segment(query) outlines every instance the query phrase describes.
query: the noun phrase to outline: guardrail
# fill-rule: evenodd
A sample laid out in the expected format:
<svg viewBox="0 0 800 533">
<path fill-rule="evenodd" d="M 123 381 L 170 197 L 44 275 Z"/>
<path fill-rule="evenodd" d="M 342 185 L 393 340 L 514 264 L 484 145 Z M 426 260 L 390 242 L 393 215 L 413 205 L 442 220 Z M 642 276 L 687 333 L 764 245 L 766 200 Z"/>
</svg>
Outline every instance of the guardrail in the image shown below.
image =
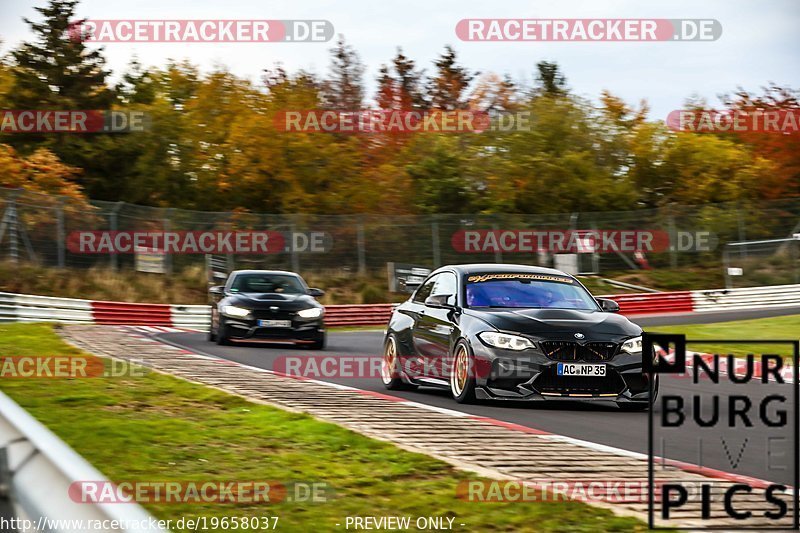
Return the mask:
<svg viewBox="0 0 800 533">
<path fill-rule="evenodd" d="M 743 309 L 755 307 L 771 307 L 775 308 L 800 306 L 800 285 L 783 285 L 775 286 L 697 291 L 693 291 L 694 310 L 698 312 Z"/>
<path fill-rule="evenodd" d="M 91 323 L 115 325 L 135 325 L 166 326 L 191 329 L 207 329 L 210 319 L 210 307 L 205 305 L 185 305 L 151 304 L 97 301 L 5 293 L 0 293 L 0 321 L 50 321 L 70 323 Z M 629 294 L 600 296 L 618 301 L 622 314 L 630 316 L 715 311 L 754 308 L 800 307 L 800 284 L 794 285 L 712 290 Z M 331 327 L 350 326 L 378 326 L 387 324 L 394 304 L 374 304 L 370 305 L 326 305 L 326 324 Z"/>
<path fill-rule="evenodd" d="M 693 302 L 692 293 L 688 291 L 682 292 L 670 292 L 603 296 L 601 297 L 615 300 L 620 306 L 620 311 L 622 314 L 636 316 L 634 315 L 693 312 Z"/>
<path fill-rule="evenodd" d="M 6 487 L 5 495 L 10 499 L 12 516 L 3 516 L 7 519 L 29 520 L 30 531 L 48 531 L 54 533 L 70 533 L 91 529 L 86 525 L 82 528 L 76 524 L 98 521 L 116 521 L 120 528 L 103 531 L 154 532 L 167 532 L 153 524 L 158 522 L 137 504 L 79 503 L 70 498 L 70 487 L 73 483 L 82 481 L 109 482 L 105 477 L 77 453 L 7 396 L 0 392 L 0 437 L 3 443 L 7 463 L 0 466 L 4 479 L 0 480 Z"/>
<path fill-rule="evenodd" d="M 394 304 L 375 304 L 371 305 L 332 305 L 326 306 L 325 324 L 329 327 L 350 326 L 377 325 L 386 325 L 389 321 Z"/>
</svg>

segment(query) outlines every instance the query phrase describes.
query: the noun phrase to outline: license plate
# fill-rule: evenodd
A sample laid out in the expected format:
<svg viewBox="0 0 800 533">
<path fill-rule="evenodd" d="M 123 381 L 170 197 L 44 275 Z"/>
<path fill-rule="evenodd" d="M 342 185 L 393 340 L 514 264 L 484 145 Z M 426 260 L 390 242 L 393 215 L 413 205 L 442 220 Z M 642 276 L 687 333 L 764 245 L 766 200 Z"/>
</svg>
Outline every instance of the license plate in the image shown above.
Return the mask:
<svg viewBox="0 0 800 533">
<path fill-rule="evenodd" d="M 606 374 L 606 365 L 602 364 L 585 364 L 563 363 L 558 363 L 557 370 L 557 375 L 562 376 L 599 377 L 604 377 Z"/>
<path fill-rule="evenodd" d="M 291 328 L 291 320 L 258 320 L 258 327 L 279 328 Z"/>
</svg>

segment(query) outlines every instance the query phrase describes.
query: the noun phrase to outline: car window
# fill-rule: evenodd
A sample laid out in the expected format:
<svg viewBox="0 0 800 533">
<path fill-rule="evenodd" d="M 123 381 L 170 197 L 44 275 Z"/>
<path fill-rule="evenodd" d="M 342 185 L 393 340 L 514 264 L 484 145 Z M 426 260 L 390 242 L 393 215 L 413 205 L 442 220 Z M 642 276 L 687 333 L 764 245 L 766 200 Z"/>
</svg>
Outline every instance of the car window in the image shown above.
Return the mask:
<svg viewBox="0 0 800 533">
<path fill-rule="evenodd" d="M 301 294 L 306 292 L 305 288 L 298 277 L 288 274 L 241 274 L 236 276 L 231 285 L 231 292 L 246 293 L 256 293 Z"/>
<path fill-rule="evenodd" d="M 454 274 L 448 272 L 440 274 L 431 294 L 435 296 L 442 295 L 448 295 L 449 297 L 447 301 L 448 304 L 455 305 L 457 297 L 457 279 Z"/>
<path fill-rule="evenodd" d="M 592 296 L 575 280 L 567 276 L 525 273 L 489 273 L 468 276 L 466 287 L 466 303 L 468 307 L 521 308 L 542 308 L 598 310 L 598 305 Z"/>
<path fill-rule="evenodd" d="M 430 296 L 437 281 L 440 276 L 437 274 L 426 281 L 417 291 L 414 296 L 413 301 L 420 303 L 424 303 L 426 299 Z"/>
</svg>

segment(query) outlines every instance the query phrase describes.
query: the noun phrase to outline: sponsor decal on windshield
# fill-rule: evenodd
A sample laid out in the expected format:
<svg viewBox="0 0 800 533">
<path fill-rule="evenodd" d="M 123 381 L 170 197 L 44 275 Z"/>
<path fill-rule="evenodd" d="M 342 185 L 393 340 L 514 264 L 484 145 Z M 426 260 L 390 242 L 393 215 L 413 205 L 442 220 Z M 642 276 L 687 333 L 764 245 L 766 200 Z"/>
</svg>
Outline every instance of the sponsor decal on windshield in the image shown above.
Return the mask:
<svg viewBox="0 0 800 533">
<path fill-rule="evenodd" d="M 467 281 L 471 283 L 476 283 L 499 280 L 524 280 L 547 281 L 552 281 L 570 284 L 575 284 L 575 282 L 572 278 L 545 274 L 508 273 L 491 273 L 487 274 L 473 275 L 468 277 Z"/>
</svg>

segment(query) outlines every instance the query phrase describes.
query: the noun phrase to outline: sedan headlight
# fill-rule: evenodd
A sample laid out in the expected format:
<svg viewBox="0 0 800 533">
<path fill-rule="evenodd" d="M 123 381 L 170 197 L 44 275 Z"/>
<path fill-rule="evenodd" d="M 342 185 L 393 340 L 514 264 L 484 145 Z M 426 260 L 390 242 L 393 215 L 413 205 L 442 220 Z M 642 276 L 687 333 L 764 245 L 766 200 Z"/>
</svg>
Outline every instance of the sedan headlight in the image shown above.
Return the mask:
<svg viewBox="0 0 800 533">
<path fill-rule="evenodd" d="M 633 338 L 626 341 L 622 344 L 622 351 L 629 353 L 638 353 L 642 351 L 642 338 L 640 335 L 639 337 Z"/>
<path fill-rule="evenodd" d="M 526 349 L 535 347 L 534 343 L 525 337 L 497 332 L 487 332 L 489 331 L 478 334 L 481 340 L 490 346 L 497 348 L 509 350 L 520 351 Z"/>
<path fill-rule="evenodd" d="M 250 311 L 251 310 L 231 305 L 226 305 L 221 308 L 222 313 L 228 316 L 242 318 L 248 317 L 250 315 Z"/>
<path fill-rule="evenodd" d="M 299 317 L 306 318 L 317 318 L 323 315 L 323 308 L 319 307 L 313 307 L 306 309 L 302 310 L 297 313 Z"/>
</svg>

